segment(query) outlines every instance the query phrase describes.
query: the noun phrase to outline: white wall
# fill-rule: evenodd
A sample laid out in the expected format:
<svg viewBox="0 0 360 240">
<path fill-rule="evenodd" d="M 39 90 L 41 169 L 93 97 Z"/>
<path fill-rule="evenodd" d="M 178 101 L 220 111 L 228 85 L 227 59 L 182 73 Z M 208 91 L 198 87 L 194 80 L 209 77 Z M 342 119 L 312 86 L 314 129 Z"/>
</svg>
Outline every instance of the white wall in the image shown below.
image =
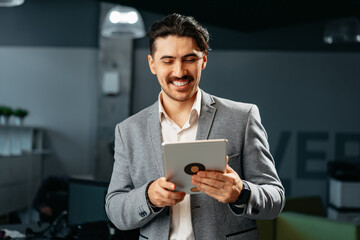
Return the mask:
<svg viewBox="0 0 360 240">
<path fill-rule="evenodd" d="M 45 174 L 87 174 L 93 172 L 97 109 L 98 50 L 94 48 L 48 47 L 11 47 L 1 46 L 0 51 L 0 105 L 5 105 L 15 108 L 26 108 L 30 115 L 26 117 L 25 124 L 31 126 L 45 128 L 50 146 L 51 153 L 45 159 Z"/>
</svg>

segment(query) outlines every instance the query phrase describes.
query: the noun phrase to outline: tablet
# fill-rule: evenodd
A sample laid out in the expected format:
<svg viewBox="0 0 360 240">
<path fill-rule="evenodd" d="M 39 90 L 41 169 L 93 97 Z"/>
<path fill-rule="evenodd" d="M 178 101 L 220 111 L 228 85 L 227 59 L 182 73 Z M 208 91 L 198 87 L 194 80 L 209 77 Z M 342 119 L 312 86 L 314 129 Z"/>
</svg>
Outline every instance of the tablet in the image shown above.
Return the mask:
<svg viewBox="0 0 360 240">
<path fill-rule="evenodd" d="M 175 184 L 176 188 L 175 191 L 181 191 L 190 194 L 195 194 L 200 192 L 192 183 L 192 175 L 196 174 L 198 171 L 211 170 L 224 172 L 226 168 L 226 161 L 227 139 L 215 139 L 213 140 L 198 140 L 189 142 L 171 143 L 163 143 L 162 146 L 163 155 L 165 170 L 165 176 L 167 180 Z"/>
</svg>

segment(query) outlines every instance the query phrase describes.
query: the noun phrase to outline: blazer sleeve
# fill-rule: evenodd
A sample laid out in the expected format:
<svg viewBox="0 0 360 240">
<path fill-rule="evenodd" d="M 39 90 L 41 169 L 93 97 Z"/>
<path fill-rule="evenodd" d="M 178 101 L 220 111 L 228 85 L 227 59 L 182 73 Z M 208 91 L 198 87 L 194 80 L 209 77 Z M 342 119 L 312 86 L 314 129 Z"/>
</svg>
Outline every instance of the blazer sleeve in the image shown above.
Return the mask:
<svg viewBox="0 0 360 240">
<path fill-rule="evenodd" d="M 259 111 L 256 105 L 252 105 L 249 112 L 245 132 L 244 143 L 242 155 L 240 159 L 242 167 L 243 179 L 247 182 L 251 192 L 250 198 L 243 214 L 241 214 L 253 219 L 271 219 L 276 217 L 280 213 L 284 206 L 285 202 L 285 198 L 284 189 L 278 176 L 273 158 L 270 152 L 266 131 L 262 125 Z"/>
<path fill-rule="evenodd" d="M 114 158 L 115 160 L 111 179 L 106 197 L 105 208 L 107 215 L 113 224 L 120 230 L 128 230 L 141 227 L 153 219 L 158 214 L 162 211 L 155 212 L 148 206 L 145 194 L 149 182 L 138 188 L 134 187 L 131 177 L 131 174 L 129 166 L 130 162 L 130 154 L 128 150 L 129 149 L 124 143 L 121 136 L 121 128 L 119 124 L 115 127 L 115 149 Z"/>
</svg>

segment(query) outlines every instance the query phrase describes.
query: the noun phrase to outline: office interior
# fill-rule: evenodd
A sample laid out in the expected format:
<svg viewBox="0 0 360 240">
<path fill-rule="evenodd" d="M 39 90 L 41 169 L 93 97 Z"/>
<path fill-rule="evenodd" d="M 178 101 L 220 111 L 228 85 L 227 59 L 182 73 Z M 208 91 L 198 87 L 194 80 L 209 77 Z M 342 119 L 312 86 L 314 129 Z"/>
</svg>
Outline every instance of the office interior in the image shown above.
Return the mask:
<svg viewBox="0 0 360 240">
<path fill-rule="evenodd" d="M 276 219 L 257 222 L 262 239 L 360 239 L 360 2 L 351 0 L 319 1 L 315 2 L 295 0 L 285 2 L 260 0 L 251 2 L 245 0 L 168 2 L 157 0 L 151 2 L 120 0 L 109 1 L 83 0 L 25 0 L 20 6 L 0 7 L 0 107 L 12 108 L 13 113 L 10 117 L 0 114 L 0 226 L 34 226 L 39 231 L 60 218 L 63 228 L 83 225 L 98 232 L 89 234 L 97 239 L 130 239 L 117 231 L 108 221 L 103 207 L 106 190 L 112 172 L 114 131 L 116 124 L 155 102 L 160 91 L 156 78 L 149 70 L 147 59 L 149 53 L 147 37 L 143 34 L 135 38 L 124 35 L 112 37 L 102 35 L 104 22 L 113 7 L 128 6 L 137 9 L 146 33 L 153 22 L 173 12 L 194 16 L 209 30 L 211 50 L 208 55 L 208 64 L 202 75 L 200 88 L 209 93 L 232 100 L 256 104 L 260 110 L 262 122 L 266 129 L 276 168 L 286 191 L 287 203 L 283 212 Z M 38 194 L 47 181 L 55 180 L 66 184 L 57 200 L 65 204 L 64 211 L 41 227 L 39 210 L 35 207 Z M 27 115 L 23 118 L 13 114 L 18 109 L 26 110 Z M 84 232 L 80 239 L 92 239 Z M 100 222 L 106 225 L 85 225 Z M 75 212 L 81 207 L 85 210 Z"/>
</svg>

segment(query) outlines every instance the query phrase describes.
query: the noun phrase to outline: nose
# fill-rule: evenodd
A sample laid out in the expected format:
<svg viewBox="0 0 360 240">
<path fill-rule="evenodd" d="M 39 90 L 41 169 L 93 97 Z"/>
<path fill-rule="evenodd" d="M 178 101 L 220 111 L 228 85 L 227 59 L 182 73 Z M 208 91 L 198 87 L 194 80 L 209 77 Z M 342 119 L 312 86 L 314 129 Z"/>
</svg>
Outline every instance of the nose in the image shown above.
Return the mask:
<svg viewBox="0 0 360 240">
<path fill-rule="evenodd" d="M 175 77 L 181 78 L 186 75 L 187 71 L 186 73 L 185 65 L 181 62 L 183 61 L 176 61 L 175 65 L 174 63 L 173 73 Z"/>
</svg>

